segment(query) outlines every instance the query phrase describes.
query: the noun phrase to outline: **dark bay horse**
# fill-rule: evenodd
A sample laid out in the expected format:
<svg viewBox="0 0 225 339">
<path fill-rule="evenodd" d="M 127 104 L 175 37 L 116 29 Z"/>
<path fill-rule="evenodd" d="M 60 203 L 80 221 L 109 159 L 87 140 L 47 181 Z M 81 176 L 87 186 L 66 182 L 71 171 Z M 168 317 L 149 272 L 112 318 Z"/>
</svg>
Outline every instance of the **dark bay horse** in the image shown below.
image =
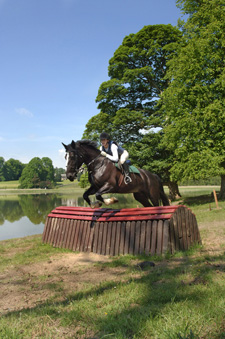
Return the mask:
<svg viewBox="0 0 225 339">
<path fill-rule="evenodd" d="M 115 198 L 103 199 L 101 195 L 108 193 L 133 193 L 135 199 L 145 207 L 159 206 L 161 200 L 164 206 L 169 205 L 169 201 L 164 191 L 160 178 L 155 174 L 143 169 L 139 169 L 140 174 L 130 173 L 132 180 L 130 184 L 125 184 L 122 173 L 115 165 L 112 161 L 101 155 L 101 151 L 97 149 L 97 143 L 89 140 L 82 140 L 75 142 L 73 141 L 68 145 L 63 144 L 68 155 L 69 155 L 66 174 L 67 178 L 71 181 L 75 179 L 82 164 L 86 164 L 88 171 L 88 178 L 91 185 L 83 195 L 84 200 L 93 208 L 100 207 L 102 203 L 108 205 L 119 201 Z M 92 204 L 88 196 L 95 194 L 98 201 Z"/>
</svg>

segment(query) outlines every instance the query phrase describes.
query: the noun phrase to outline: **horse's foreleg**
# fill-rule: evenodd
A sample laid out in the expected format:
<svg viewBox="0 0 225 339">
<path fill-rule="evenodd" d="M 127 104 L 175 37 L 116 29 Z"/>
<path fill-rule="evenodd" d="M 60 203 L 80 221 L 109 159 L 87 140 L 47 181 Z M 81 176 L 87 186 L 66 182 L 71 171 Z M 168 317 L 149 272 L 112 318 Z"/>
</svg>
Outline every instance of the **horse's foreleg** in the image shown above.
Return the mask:
<svg viewBox="0 0 225 339">
<path fill-rule="evenodd" d="M 88 203 L 90 207 L 95 208 L 102 206 L 99 203 L 98 201 L 98 205 L 95 203 L 92 204 L 89 198 L 89 196 L 95 194 L 97 190 L 95 187 L 95 186 L 92 185 L 89 189 L 85 191 L 83 195 L 83 199 Z"/>
<path fill-rule="evenodd" d="M 107 199 L 103 199 L 102 194 L 109 193 L 111 193 L 113 191 L 113 187 L 110 185 L 106 183 L 106 184 L 99 189 L 96 193 L 96 199 L 107 205 L 114 204 L 112 203 L 117 203 L 118 201 L 119 200 L 114 197 L 108 198 Z"/>
</svg>

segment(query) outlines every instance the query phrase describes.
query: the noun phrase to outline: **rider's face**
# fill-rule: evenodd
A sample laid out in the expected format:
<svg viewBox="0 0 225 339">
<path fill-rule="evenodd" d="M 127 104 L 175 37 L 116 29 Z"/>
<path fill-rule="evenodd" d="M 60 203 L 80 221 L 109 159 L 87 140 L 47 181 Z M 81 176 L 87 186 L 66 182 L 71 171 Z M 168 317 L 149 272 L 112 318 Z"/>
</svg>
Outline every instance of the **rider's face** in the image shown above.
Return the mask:
<svg viewBox="0 0 225 339">
<path fill-rule="evenodd" d="M 109 140 L 105 139 L 101 139 L 101 143 L 104 148 L 108 148 L 109 142 Z"/>
</svg>

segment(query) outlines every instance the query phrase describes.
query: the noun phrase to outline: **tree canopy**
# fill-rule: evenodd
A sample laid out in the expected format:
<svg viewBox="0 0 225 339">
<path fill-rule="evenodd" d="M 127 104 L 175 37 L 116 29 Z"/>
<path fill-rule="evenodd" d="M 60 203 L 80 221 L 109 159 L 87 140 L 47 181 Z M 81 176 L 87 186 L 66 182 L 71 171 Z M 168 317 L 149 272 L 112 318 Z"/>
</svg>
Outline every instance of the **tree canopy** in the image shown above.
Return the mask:
<svg viewBox="0 0 225 339">
<path fill-rule="evenodd" d="M 54 183 L 54 169 L 52 164 L 52 160 L 47 157 L 45 157 L 41 159 L 37 157 L 35 157 L 26 165 L 19 180 L 20 184 L 20 188 L 50 188 Z"/>
<path fill-rule="evenodd" d="M 169 149 L 175 150 L 176 159 L 171 170 L 171 174 L 174 179 L 189 178 L 196 179 L 219 175 L 224 179 L 225 175 L 225 72 L 225 5 L 223 0 L 179 0 L 178 4 L 185 14 L 189 14 L 187 21 L 179 23 L 183 33 L 181 41 L 170 46 L 176 53 L 168 63 L 169 70 L 165 78 L 171 83 L 161 96 L 161 114 L 166 117 L 164 128 L 165 134 L 165 139 Z"/>
<path fill-rule="evenodd" d="M 141 130 L 153 127 L 157 127 L 162 125 L 159 117 L 154 115 L 156 102 L 162 92 L 167 86 L 167 80 L 164 79 L 166 72 L 166 63 L 172 53 L 164 48 L 167 44 L 177 41 L 180 37 L 180 31 L 176 28 L 170 25 L 153 25 L 144 27 L 139 32 L 125 37 L 120 47 L 115 51 L 114 56 L 110 59 L 109 64 L 108 72 L 110 80 L 103 82 L 100 86 L 96 100 L 99 104 L 100 113 L 92 117 L 88 122 L 83 136 L 96 139 L 103 130 L 105 130 L 115 137 L 118 142 L 125 143 L 131 143 L 142 138 Z"/>
</svg>

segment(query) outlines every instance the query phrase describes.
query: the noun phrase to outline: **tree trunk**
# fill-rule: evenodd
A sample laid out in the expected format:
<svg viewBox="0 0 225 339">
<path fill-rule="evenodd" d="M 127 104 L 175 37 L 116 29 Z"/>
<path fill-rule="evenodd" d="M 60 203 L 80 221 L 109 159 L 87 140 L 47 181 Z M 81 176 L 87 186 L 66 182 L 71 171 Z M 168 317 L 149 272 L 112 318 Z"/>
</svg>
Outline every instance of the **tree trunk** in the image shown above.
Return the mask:
<svg viewBox="0 0 225 339">
<path fill-rule="evenodd" d="M 169 197 L 171 200 L 175 200 L 180 198 L 181 196 L 180 191 L 179 193 L 179 188 L 177 182 L 174 182 L 170 181 L 167 183 L 169 190 Z"/>
<path fill-rule="evenodd" d="M 221 184 L 220 188 L 219 199 L 225 199 L 225 175 L 221 175 Z"/>
</svg>

